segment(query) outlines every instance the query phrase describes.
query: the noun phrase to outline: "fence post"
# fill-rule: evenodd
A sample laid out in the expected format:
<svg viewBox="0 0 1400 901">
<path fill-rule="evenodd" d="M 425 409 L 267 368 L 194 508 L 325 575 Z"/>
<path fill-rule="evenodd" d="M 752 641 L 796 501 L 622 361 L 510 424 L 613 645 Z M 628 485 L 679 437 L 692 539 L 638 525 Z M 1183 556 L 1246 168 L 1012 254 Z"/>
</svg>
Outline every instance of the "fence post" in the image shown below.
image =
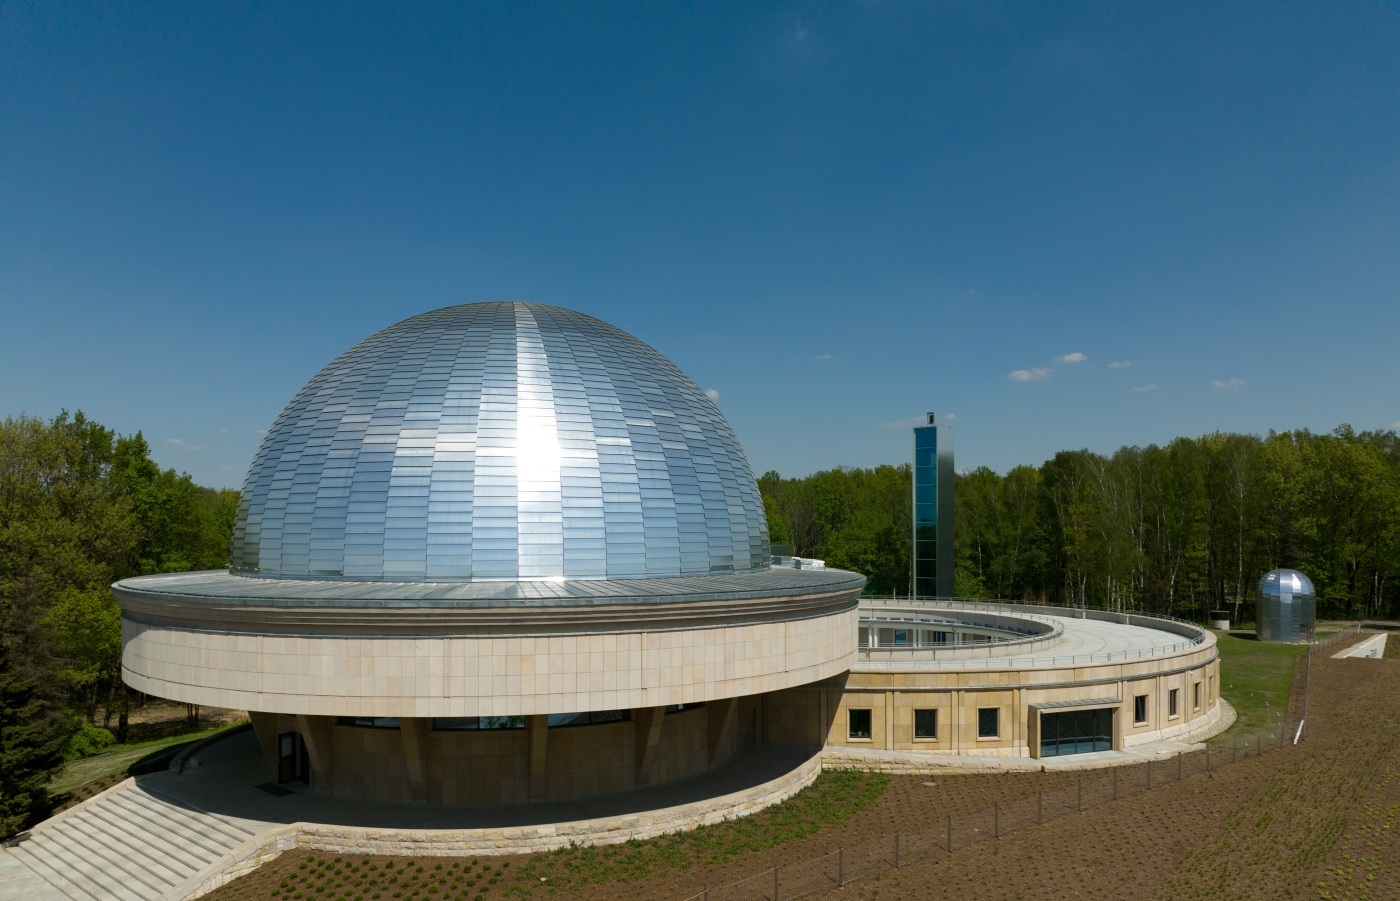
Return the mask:
<svg viewBox="0 0 1400 901">
<path fill-rule="evenodd" d="M 999 838 L 999 802 L 994 802 L 994 838 Z"/>
<path fill-rule="evenodd" d="M 895 834 L 895 845 L 894 858 L 895 856 L 894 864 L 897 871 L 900 867 L 900 833 L 898 830 Z"/>
<path fill-rule="evenodd" d="M 1037 824 L 1043 824 L 1043 790 L 1037 792 Z"/>
<path fill-rule="evenodd" d="M 1178 771 L 1177 778 L 1178 782 L 1182 781 L 1183 775 L 1183 764 L 1182 753 L 1180 750 L 1177 755 L 1178 763 Z"/>
<path fill-rule="evenodd" d="M 1115 767 L 1112 772 L 1113 776 L 1113 799 L 1114 801 L 1118 800 L 1118 769 Z"/>
<path fill-rule="evenodd" d="M 1082 811 L 1082 775 L 1077 777 L 1077 811 Z"/>
<path fill-rule="evenodd" d="M 1152 761 L 1150 758 L 1147 762 L 1147 787 L 1150 791 L 1152 787 Z"/>
<path fill-rule="evenodd" d="M 838 887 L 844 888 L 844 848 L 840 848 L 838 851 Z"/>
<path fill-rule="evenodd" d="M 779 893 L 779 867 L 775 866 L 773 870 L 773 897 L 774 901 L 781 901 Z"/>
<path fill-rule="evenodd" d="M 953 850 L 953 819 L 951 815 L 947 815 L 947 851 L 951 854 Z"/>
</svg>

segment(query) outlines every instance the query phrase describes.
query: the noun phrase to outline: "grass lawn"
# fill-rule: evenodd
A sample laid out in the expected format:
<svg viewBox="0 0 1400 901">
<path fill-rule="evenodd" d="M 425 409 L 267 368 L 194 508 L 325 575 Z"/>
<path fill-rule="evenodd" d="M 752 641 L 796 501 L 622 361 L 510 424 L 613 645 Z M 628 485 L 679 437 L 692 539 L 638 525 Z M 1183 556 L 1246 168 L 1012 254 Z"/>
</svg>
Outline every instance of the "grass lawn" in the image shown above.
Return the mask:
<svg viewBox="0 0 1400 901">
<path fill-rule="evenodd" d="M 227 725 L 147 742 L 113 746 L 103 753 L 86 758 L 71 761 L 47 788 L 52 795 L 71 791 L 85 784 L 111 775 L 124 774 L 130 766 L 148 756 L 163 753 L 173 756 L 182 746 L 233 727 Z"/>
<path fill-rule="evenodd" d="M 1291 645 L 1257 641 L 1252 633 L 1236 632 L 1216 632 L 1221 663 L 1220 667 L 1221 695 L 1237 710 L 1238 718 L 1234 726 L 1216 740 L 1273 726 L 1287 713 L 1295 663 L 1306 649 L 1306 645 Z"/>
</svg>

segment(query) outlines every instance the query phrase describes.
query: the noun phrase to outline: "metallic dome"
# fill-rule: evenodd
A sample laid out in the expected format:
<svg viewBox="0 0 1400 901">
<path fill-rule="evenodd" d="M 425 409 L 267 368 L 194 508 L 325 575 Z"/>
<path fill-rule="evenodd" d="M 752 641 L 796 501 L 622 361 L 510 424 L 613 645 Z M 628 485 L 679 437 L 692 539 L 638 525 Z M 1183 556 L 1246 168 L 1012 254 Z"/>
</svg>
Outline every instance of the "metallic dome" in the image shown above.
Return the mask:
<svg viewBox="0 0 1400 901">
<path fill-rule="evenodd" d="M 283 578 L 425 581 L 663 578 L 753 572 L 767 566 L 769 541 L 762 503 L 749 465 L 729 424 L 700 388 L 657 351 L 611 325 L 577 312 L 547 305 L 501 302 L 450 307 L 414 316 L 365 340 L 331 362 L 296 394 L 267 434 L 245 481 L 233 537 L 230 572 Z"/>
<path fill-rule="evenodd" d="M 1265 574 L 1259 582 L 1256 611 L 1256 633 L 1259 640 L 1295 643 L 1307 640 L 1315 626 L 1316 614 L 1316 593 L 1312 581 L 1305 575 L 1293 569 L 1278 569 Z"/>
</svg>

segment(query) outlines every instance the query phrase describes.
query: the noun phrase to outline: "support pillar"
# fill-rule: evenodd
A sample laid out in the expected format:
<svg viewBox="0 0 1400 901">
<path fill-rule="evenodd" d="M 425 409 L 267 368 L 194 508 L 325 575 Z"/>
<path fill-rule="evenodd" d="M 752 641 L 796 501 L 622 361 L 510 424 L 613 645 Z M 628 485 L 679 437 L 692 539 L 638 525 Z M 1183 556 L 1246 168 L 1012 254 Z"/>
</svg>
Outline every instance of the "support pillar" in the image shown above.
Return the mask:
<svg viewBox="0 0 1400 901">
<path fill-rule="evenodd" d="M 279 714 L 259 711 L 248 711 L 249 717 L 269 772 L 275 781 L 277 772 L 277 755 L 276 742 L 278 731 Z"/>
<path fill-rule="evenodd" d="M 410 798 L 413 803 L 427 803 L 427 762 L 430 719 L 421 717 L 407 718 L 400 718 L 400 730 L 401 750 L 409 782 Z"/>
<path fill-rule="evenodd" d="M 331 779 L 330 754 L 331 736 L 331 718 L 327 716 L 317 716 L 298 714 L 296 718 L 298 730 L 306 747 L 312 770 L 312 780 L 311 784 L 313 788 L 329 788 Z"/>
<path fill-rule="evenodd" d="M 547 793 L 548 714 L 526 716 L 529 747 L 529 792 L 528 796 L 530 801 L 544 801 Z"/>
<path fill-rule="evenodd" d="M 635 734 L 636 744 L 636 769 L 635 784 L 639 787 L 653 782 L 656 761 L 664 717 L 664 707 L 657 706 L 637 709 Z"/>
<path fill-rule="evenodd" d="M 734 697 L 712 702 L 708 707 L 708 765 L 712 767 L 718 762 L 720 754 L 734 743 L 738 719 L 738 698 Z"/>
</svg>

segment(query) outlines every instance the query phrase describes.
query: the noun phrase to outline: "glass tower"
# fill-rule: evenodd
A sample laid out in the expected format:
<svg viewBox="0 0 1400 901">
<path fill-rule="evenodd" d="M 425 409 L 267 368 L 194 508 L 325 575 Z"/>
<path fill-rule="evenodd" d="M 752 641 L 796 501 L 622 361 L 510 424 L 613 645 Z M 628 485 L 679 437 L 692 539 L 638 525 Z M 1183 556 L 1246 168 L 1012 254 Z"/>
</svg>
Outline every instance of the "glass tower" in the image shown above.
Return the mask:
<svg viewBox="0 0 1400 901">
<path fill-rule="evenodd" d="M 954 594 L 954 487 L 953 436 L 950 427 L 936 425 L 935 413 L 929 412 L 926 424 L 914 427 L 913 532 L 912 581 L 914 596 L 951 598 Z"/>
</svg>

